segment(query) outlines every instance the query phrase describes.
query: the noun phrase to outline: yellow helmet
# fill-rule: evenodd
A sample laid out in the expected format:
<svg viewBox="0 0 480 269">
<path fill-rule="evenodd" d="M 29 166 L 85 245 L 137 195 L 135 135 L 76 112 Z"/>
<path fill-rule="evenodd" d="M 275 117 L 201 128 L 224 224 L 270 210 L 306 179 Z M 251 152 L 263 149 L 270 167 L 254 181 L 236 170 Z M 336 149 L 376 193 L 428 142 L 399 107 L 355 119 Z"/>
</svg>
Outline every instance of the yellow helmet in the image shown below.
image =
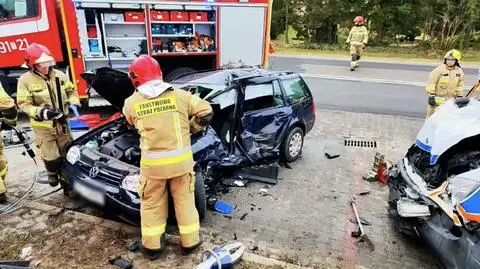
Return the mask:
<svg viewBox="0 0 480 269">
<path fill-rule="evenodd" d="M 451 50 L 446 53 L 444 58 L 447 59 L 453 59 L 458 61 L 458 62 L 460 61 L 462 56 L 461 57 L 461 52 L 455 49 L 453 49 Z"/>
</svg>

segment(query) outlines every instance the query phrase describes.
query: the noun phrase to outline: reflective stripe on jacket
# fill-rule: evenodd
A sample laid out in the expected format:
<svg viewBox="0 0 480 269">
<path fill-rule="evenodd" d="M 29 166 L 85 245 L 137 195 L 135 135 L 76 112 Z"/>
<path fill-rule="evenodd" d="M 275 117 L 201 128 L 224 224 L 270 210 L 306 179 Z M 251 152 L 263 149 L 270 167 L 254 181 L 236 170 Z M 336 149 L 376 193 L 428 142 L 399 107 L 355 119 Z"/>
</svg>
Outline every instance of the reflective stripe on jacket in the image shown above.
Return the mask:
<svg viewBox="0 0 480 269">
<path fill-rule="evenodd" d="M 186 91 L 174 89 L 169 89 L 157 97 L 149 99 L 143 97 L 140 93 L 136 92 L 125 101 L 123 112 L 128 122 L 136 127 L 140 135 L 140 147 L 142 151 L 141 165 L 142 169 L 154 166 L 161 166 L 165 168 L 161 173 L 156 172 L 155 177 L 164 179 L 176 177 L 184 174 L 193 172 L 194 163 L 190 137 L 192 130 L 192 122 L 196 118 L 201 118 L 211 114 L 212 110 L 209 103 Z"/>
</svg>

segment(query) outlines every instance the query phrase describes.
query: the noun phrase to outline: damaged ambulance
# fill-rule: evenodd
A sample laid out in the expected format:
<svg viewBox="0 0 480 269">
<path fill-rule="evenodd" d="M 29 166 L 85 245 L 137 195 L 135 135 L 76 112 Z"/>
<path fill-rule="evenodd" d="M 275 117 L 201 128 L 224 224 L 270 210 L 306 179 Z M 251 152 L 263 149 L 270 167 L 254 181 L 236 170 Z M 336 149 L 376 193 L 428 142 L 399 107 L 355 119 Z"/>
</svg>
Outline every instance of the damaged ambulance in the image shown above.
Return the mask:
<svg viewBox="0 0 480 269">
<path fill-rule="evenodd" d="M 280 158 L 288 162 L 296 160 L 301 155 L 304 137 L 313 127 L 315 120 L 315 107 L 312 95 L 306 83 L 298 74 L 271 71 L 255 68 L 199 72 L 183 75 L 172 82 L 176 86 L 197 95 L 211 103 L 214 113 L 210 126 L 202 133 L 192 135 L 192 149 L 196 166 L 195 201 L 201 218 L 205 216 L 208 194 L 215 192 L 215 186 L 222 178 L 241 168 L 271 162 Z M 84 198 L 100 206 L 118 212 L 119 216 L 129 220 L 138 219 L 140 202 L 136 189 L 139 178 L 139 168 L 141 153 L 139 146 L 139 136 L 135 128 L 127 124 L 124 118 L 120 114 L 117 119 L 92 130 L 68 144 L 64 153 L 61 174 L 64 184 L 64 188 L 72 190 Z M 125 99 L 135 91 L 126 73 L 108 68 L 101 68 L 90 74 L 82 75 L 93 88 L 117 109 L 121 109 Z"/>
<path fill-rule="evenodd" d="M 444 268 L 463 269 L 469 269 L 480 268 L 480 103 L 476 100 L 463 98 L 449 101 L 439 107 L 433 115 L 427 119 L 417 136 L 415 144 L 409 149 L 405 157 L 395 166 L 389 170 L 389 210 L 399 231 L 408 235 L 420 238 L 432 252 L 437 260 Z"/>
</svg>

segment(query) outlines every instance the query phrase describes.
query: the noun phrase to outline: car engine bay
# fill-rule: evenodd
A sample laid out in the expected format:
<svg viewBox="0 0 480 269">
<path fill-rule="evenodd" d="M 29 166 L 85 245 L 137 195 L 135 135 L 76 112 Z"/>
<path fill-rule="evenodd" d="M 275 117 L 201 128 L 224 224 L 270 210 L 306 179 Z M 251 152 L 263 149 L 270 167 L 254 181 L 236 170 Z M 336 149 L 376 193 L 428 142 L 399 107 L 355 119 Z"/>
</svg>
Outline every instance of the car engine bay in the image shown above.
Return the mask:
<svg viewBox="0 0 480 269">
<path fill-rule="evenodd" d="M 128 124 L 124 121 L 121 121 L 98 133 L 84 145 L 92 150 L 97 150 L 101 153 L 132 165 L 139 166 L 140 164 L 141 151 L 139 146 L 140 142 L 139 141 L 140 137 L 136 129 Z"/>
</svg>

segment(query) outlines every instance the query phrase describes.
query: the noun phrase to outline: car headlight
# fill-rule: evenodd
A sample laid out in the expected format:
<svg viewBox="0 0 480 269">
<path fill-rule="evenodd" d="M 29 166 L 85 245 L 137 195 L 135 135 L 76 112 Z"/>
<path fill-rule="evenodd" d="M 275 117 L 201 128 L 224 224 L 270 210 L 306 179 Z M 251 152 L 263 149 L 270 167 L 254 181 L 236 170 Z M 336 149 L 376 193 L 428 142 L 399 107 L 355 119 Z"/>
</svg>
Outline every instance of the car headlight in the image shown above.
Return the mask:
<svg viewBox="0 0 480 269">
<path fill-rule="evenodd" d="M 78 146 L 72 146 L 68 151 L 66 156 L 66 160 L 71 164 L 74 165 L 80 158 L 80 150 Z"/>
<path fill-rule="evenodd" d="M 140 175 L 138 174 L 132 174 L 127 176 L 123 179 L 123 180 L 121 184 L 122 188 L 131 192 L 136 193 L 137 193 L 137 186 L 139 182 L 140 178 Z"/>
<path fill-rule="evenodd" d="M 480 182 L 477 180 L 469 178 L 463 177 L 461 175 L 453 178 L 450 181 L 448 188 L 449 191 L 452 196 L 452 201 L 454 205 L 463 201 L 467 198 L 469 194 L 476 190 L 480 186 Z"/>
</svg>

